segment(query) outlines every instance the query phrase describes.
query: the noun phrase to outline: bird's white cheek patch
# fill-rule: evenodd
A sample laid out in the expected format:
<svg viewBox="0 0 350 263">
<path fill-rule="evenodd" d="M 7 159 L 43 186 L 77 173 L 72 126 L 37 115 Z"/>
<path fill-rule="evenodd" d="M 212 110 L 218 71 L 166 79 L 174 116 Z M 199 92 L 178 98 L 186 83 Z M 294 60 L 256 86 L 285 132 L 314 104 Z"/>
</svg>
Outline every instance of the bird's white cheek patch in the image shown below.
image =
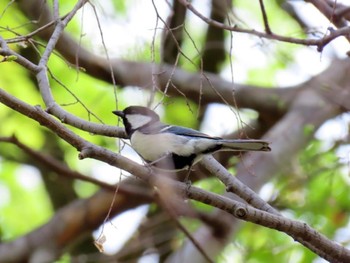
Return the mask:
<svg viewBox="0 0 350 263">
<path fill-rule="evenodd" d="M 153 119 L 149 116 L 147 116 L 139 114 L 130 114 L 132 115 L 127 114 L 126 117 L 132 128 L 132 129 L 136 129 L 143 126 L 144 125 L 150 122 Z"/>
</svg>

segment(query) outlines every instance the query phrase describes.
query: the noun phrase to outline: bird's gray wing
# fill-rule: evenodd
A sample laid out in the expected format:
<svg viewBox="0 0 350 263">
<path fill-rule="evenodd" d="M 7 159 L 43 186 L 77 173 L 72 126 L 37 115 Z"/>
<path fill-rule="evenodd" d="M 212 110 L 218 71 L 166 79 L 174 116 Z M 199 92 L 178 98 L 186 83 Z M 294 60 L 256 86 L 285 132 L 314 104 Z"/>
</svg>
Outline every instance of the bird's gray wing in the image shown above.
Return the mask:
<svg viewBox="0 0 350 263">
<path fill-rule="evenodd" d="M 162 133 L 162 129 L 163 130 L 170 126 L 171 125 L 167 125 L 160 122 L 153 122 L 148 125 L 142 126 L 144 127 L 139 128 L 139 131 L 143 133 L 144 134 L 153 134 Z"/>
<path fill-rule="evenodd" d="M 218 137 L 212 137 L 206 134 L 200 132 L 196 130 L 179 126 L 175 126 L 169 125 L 168 126 L 159 131 L 163 133 L 167 132 L 172 133 L 183 136 L 200 138 L 213 139 L 222 139 Z"/>
<path fill-rule="evenodd" d="M 142 127 L 139 129 L 141 133 L 148 134 L 167 133 L 171 133 L 182 136 L 193 137 L 199 138 L 214 139 L 223 139 L 219 137 L 212 137 L 206 134 L 205 134 L 193 129 L 179 126 L 167 125 L 163 123 L 159 122 L 156 123 L 151 123 L 150 125 L 146 125 Z"/>
</svg>

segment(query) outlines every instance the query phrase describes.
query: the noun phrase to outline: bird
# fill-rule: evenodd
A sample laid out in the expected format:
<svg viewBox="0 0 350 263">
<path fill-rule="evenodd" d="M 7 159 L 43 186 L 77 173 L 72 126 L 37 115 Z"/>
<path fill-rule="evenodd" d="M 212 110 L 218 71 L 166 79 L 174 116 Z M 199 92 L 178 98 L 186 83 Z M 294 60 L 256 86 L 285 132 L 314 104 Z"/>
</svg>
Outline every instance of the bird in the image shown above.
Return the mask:
<svg viewBox="0 0 350 263">
<path fill-rule="evenodd" d="M 193 129 L 179 126 L 169 125 L 161 122 L 158 114 L 149 108 L 141 106 L 130 106 L 121 111 L 117 110 L 111 111 L 122 119 L 127 137 L 130 141 L 132 147 L 142 158 L 147 163 L 160 169 L 177 171 L 186 169 L 190 169 L 206 155 L 221 151 L 270 151 L 269 142 L 262 140 L 240 139 L 225 139 L 218 137 L 212 137 Z"/>
</svg>

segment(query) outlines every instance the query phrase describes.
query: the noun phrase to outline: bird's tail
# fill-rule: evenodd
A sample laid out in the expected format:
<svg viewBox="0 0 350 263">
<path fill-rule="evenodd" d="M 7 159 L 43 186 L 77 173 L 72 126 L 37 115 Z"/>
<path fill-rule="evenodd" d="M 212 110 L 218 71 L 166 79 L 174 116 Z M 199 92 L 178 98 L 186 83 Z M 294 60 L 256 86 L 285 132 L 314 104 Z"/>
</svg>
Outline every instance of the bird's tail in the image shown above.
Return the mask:
<svg viewBox="0 0 350 263">
<path fill-rule="evenodd" d="M 223 139 L 222 141 L 221 139 L 222 145 L 222 146 L 221 150 L 232 151 L 271 151 L 271 149 L 268 142 L 261 140 L 240 139 L 236 140 L 227 140 Z"/>
</svg>

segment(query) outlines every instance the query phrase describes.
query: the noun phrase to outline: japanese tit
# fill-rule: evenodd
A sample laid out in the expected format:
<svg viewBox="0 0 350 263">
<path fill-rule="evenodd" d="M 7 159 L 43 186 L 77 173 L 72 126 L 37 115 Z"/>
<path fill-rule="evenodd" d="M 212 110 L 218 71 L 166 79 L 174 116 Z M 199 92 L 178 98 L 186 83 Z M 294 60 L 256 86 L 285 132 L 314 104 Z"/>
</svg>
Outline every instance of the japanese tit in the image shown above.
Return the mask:
<svg viewBox="0 0 350 263">
<path fill-rule="evenodd" d="M 212 137 L 192 129 L 178 126 L 167 125 L 161 122 L 159 116 L 153 111 L 145 107 L 139 106 L 130 106 L 121 111 L 113 111 L 114 114 L 122 118 L 125 127 L 126 133 L 134 150 L 147 162 L 159 168 L 169 170 L 177 170 L 188 169 L 202 158 L 206 154 L 211 154 L 217 151 L 270 151 L 268 142 L 261 140 L 248 140 L 240 139 L 234 140 L 224 139 L 217 137 Z"/>
</svg>

